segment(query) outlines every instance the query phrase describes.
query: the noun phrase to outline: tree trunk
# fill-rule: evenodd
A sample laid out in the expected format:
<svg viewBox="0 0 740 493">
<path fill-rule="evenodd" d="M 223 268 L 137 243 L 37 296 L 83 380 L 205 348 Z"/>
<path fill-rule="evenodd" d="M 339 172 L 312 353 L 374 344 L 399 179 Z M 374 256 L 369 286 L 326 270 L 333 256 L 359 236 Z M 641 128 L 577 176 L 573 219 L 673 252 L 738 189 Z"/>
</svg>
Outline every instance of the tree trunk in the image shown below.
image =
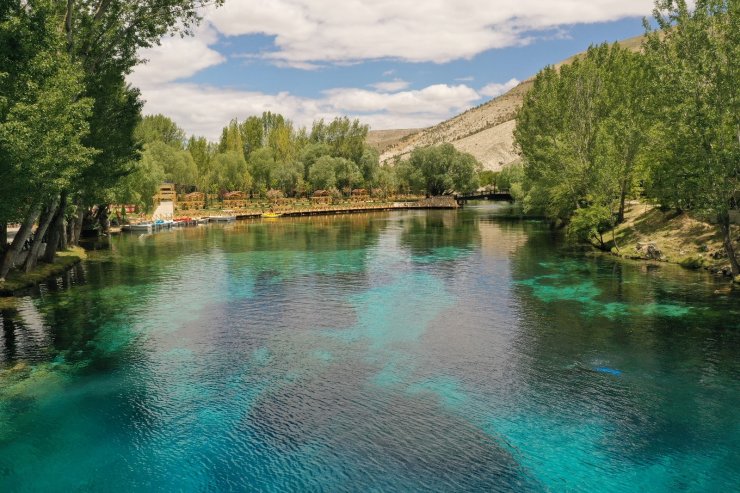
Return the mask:
<svg viewBox="0 0 740 493">
<path fill-rule="evenodd" d="M 724 247 L 730 261 L 733 278 L 740 275 L 740 264 L 737 259 L 732 242 L 731 233 L 731 228 L 729 218 L 729 213 L 726 211 L 723 213 L 718 214 L 718 220 L 723 236 Z"/>
<path fill-rule="evenodd" d="M 624 179 L 621 185 L 620 196 L 620 202 L 617 220 L 617 224 L 620 224 L 624 222 L 625 210 L 625 202 L 627 190 L 627 181 Z"/>
<path fill-rule="evenodd" d="M 44 236 L 53 220 L 59 203 L 59 198 L 55 197 L 40 221 L 34 237 L 34 240 L 25 262 L 24 267 L 24 271 L 27 273 L 34 269 L 37 263 L 41 246 L 42 245 Z"/>
<path fill-rule="evenodd" d="M 58 248 L 61 239 L 64 235 L 64 218 L 67 201 L 67 193 L 62 191 L 60 198 L 59 205 L 51 223 L 48 238 L 46 250 L 45 249 L 43 260 L 48 263 L 52 263 Z"/>
<path fill-rule="evenodd" d="M 19 230 L 16 234 L 10 246 L 5 253 L 0 264 L 0 281 L 3 281 L 12 267 L 14 266 L 17 256 L 31 232 L 34 224 L 40 213 L 41 208 L 39 204 L 34 204 L 30 209 L 26 217 Z"/>
<path fill-rule="evenodd" d="M 80 204 L 78 204 L 77 216 L 74 223 L 74 226 L 70 240 L 70 245 L 77 246 L 79 242 L 83 226 L 85 214 L 85 208 Z"/>
<path fill-rule="evenodd" d="M 7 246 L 8 230 L 6 222 L 0 222 L 0 254 L 6 250 Z"/>
<path fill-rule="evenodd" d="M 104 204 L 98 206 L 98 221 L 101 229 L 101 233 L 106 234 L 110 233 L 110 225 L 108 205 Z"/>
<path fill-rule="evenodd" d="M 66 230 L 67 232 L 66 223 L 66 214 L 63 214 L 62 217 L 61 222 L 59 226 L 59 236 L 60 234 L 59 243 L 59 250 L 64 251 L 68 249 L 67 237 Z"/>
</svg>

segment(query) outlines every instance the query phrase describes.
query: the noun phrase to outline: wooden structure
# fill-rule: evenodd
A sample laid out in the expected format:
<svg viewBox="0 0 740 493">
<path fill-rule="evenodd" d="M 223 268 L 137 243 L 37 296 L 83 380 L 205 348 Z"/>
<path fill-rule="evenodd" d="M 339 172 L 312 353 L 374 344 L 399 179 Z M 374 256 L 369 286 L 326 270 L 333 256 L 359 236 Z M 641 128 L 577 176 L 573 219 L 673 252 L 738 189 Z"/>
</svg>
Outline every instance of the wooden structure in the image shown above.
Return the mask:
<svg viewBox="0 0 740 493">
<path fill-rule="evenodd" d="M 176 192 L 174 183 L 164 183 L 161 184 L 157 193 L 154 197 L 154 201 L 155 205 L 159 204 L 163 202 L 169 201 L 173 203 L 173 206 L 176 202 Z"/>
<path fill-rule="evenodd" d="M 315 203 L 327 203 L 331 202 L 331 195 L 328 191 L 324 190 L 316 190 L 311 197 L 311 201 Z"/>
<path fill-rule="evenodd" d="M 351 191 L 351 197 L 352 201 L 366 201 L 370 199 L 370 195 L 368 191 L 368 190 L 359 188 L 361 189 L 355 189 Z"/>
<path fill-rule="evenodd" d="M 226 192 L 223 196 L 223 207 L 230 209 L 238 209 L 247 207 L 248 198 L 247 194 L 241 191 L 232 191 L 230 192 Z"/>
<path fill-rule="evenodd" d="M 193 192 L 181 196 L 178 202 L 178 209 L 183 210 L 192 210 L 203 209 L 205 206 L 205 194 L 202 192 Z"/>
</svg>

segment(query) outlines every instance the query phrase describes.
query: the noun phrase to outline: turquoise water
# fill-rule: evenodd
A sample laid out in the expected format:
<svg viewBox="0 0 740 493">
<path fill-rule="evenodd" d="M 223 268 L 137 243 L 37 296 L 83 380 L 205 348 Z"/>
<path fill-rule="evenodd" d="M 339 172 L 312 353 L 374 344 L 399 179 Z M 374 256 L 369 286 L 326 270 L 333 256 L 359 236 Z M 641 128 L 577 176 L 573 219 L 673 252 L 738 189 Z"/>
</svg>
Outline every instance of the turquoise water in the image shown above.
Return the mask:
<svg viewBox="0 0 740 493">
<path fill-rule="evenodd" d="M 240 223 L 141 236 L 121 235 L 64 278 L 0 311 L 0 491 L 731 491 L 740 483 L 740 298 L 706 275 L 667 265 L 625 263 L 566 247 L 539 222 L 510 219 L 504 206 L 474 206 L 461 211 L 424 211 Z"/>
</svg>

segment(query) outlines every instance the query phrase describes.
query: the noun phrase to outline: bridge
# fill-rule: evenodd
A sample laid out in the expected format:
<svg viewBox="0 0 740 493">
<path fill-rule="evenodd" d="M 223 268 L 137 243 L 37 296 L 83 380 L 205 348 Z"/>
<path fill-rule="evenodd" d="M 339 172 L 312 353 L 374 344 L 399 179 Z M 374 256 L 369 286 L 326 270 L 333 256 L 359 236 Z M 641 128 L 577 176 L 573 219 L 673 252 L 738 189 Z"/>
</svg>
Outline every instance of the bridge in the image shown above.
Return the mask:
<svg viewBox="0 0 740 493">
<path fill-rule="evenodd" d="M 513 197 L 508 190 L 491 190 L 489 191 L 479 191 L 463 194 L 454 194 L 455 200 L 459 203 L 464 203 L 470 200 L 479 200 L 502 201 L 506 201 L 513 202 Z"/>
</svg>

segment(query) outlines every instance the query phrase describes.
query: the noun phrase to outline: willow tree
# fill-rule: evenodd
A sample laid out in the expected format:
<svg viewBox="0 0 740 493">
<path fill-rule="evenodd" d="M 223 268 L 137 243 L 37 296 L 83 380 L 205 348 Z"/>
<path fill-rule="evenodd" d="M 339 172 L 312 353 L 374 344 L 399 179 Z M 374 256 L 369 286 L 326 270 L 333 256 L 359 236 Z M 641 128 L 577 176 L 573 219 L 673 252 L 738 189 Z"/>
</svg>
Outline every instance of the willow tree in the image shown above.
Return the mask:
<svg viewBox="0 0 740 493">
<path fill-rule="evenodd" d="M 740 192 L 740 3 L 735 0 L 697 0 L 692 11 L 683 0 L 662 0 L 655 3 L 654 16 L 660 31 L 649 32 L 645 53 L 656 74 L 655 96 L 660 147 L 654 155 L 653 192 L 664 204 L 693 209 L 714 217 L 722 231 L 724 246 L 730 260 L 733 276 L 740 276 L 740 266 L 733 248 L 728 211 Z"/>
<path fill-rule="evenodd" d="M 140 147 L 132 132 L 138 123 L 142 104 L 137 90 L 128 86 L 124 77 L 141 61 L 138 50 L 156 45 L 166 35 L 175 34 L 190 35 L 200 20 L 200 9 L 206 5 L 221 4 L 223 0 L 173 0 L 159 1 L 137 0 L 68 0 L 54 3 L 59 6 L 58 27 L 64 32 L 68 57 L 77 64 L 84 84 L 82 90 L 70 94 L 70 99 L 93 98 L 93 113 L 89 120 L 91 133 L 83 142 L 98 151 L 91 167 L 80 173 L 70 186 L 61 191 L 57 216 L 64 218 L 67 195 L 72 197 L 79 213 L 96 203 L 101 205 L 98 210 L 105 211 L 112 196 L 110 192 L 127 175 L 135 171 Z M 82 215 L 77 217 L 77 227 L 69 229 L 78 233 Z M 55 250 L 59 244 L 53 241 L 48 248 Z M 35 1 L 23 2 L 30 6 Z M 61 230 L 63 221 L 58 221 Z"/>
<path fill-rule="evenodd" d="M 91 113 L 91 99 L 76 97 L 84 89 L 78 65 L 67 56 L 61 31 L 58 26 L 58 5 L 50 0 L 4 2 L 0 10 L 0 111 L 0 222 L 15 221 L 21 222 L 21 227 L 9 248 L 2 245 L 4 251 L 0 265 L 0 279 L 4 278 L 14 264 L 21 248 L 30 235 L 33 226 L 43 211 L 37 234 L 37 240 L 27 258 L 26 269 L 34 267 L 39 250 L 41 237 L 53 220 L 59 201 L 58 195 L 71 184 L 76 174 L 89 166 L 94 152 L 82 143 L 89 130 L 88 119 Z"/>
<path fill-rule="evenodd" d="M 539 73 L 519 112 L 515 139 L 522 154 L 526 188 L 525 208 L 545 213 L 549 217 L 566 222 L 580 209 L 593 206 L 614 211 L 615 220 L 623 221 L 625 199 L 632 193 L 634 185 L 639 180 L 639 160 L 645 150 L 650 122 L 646 112 L 646 90 L 649 79 L 647 69 L 642 57 L 616 45 L 604 45 L 589 48 L 586 54 L 557 70 L 550 66 Z M 581 217 L 596 217 L 596 214 L 581 214 Z"/>
<path fill-rule="evenodd" d="M 471 191 L 477 187 L 477 174 L 481 167 L 480 163 L 470 154 L 458 151 L 452 144 L 443 144 L 441 145 L 415 149 L 409 159 L 410 166 L 419 171 L 426 193 L 434 196 L 452 192 L 462 193 Z"/>
</svg>

